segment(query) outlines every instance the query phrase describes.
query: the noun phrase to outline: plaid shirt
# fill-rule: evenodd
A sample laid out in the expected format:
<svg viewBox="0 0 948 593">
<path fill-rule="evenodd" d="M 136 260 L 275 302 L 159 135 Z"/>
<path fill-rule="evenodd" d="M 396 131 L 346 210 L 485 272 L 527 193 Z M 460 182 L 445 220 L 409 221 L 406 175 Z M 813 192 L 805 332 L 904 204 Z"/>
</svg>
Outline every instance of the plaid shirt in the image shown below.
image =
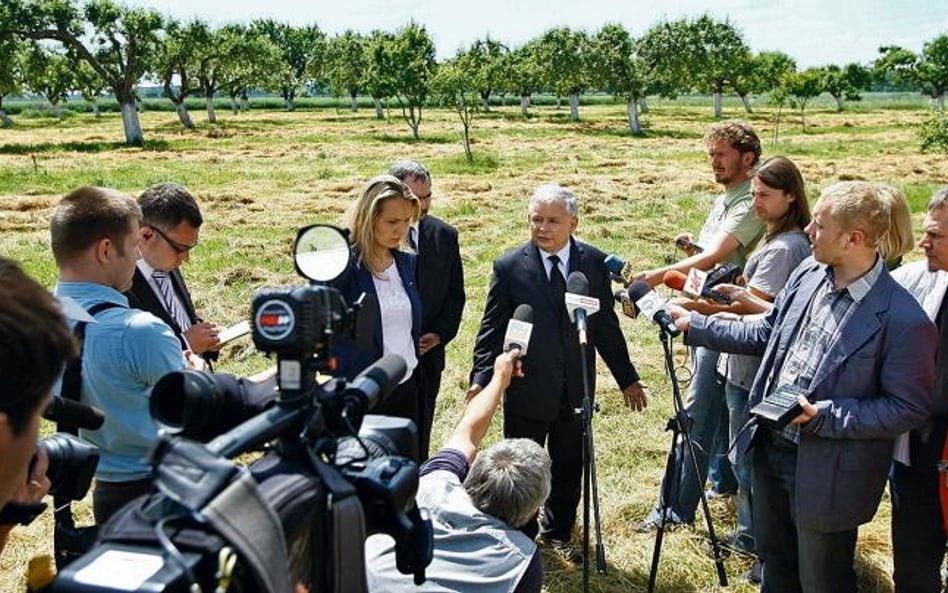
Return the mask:
<svg viewBox="0 0 948 593">
<path fill-rule="evenodd" d="M 813 294 L 806 313 L 793 338 L 779 373 L 772 375 L 766 393 L 770 394 L 780 385 L 793 384 L 808 392 L 812 380 L 819 366 L 842 332 L 848 319 L 881 275 L 885 267 L 882 257 L 877 257 L 876 263 L 868 272 L 843 289 L 835 289 L 835 279 L 833 269 L 828 266 L 825 270 L 825 277 Z M 799 443 L 800 425 L 789 424 L 779 431 L 779 436 L 795 444 Z"/>
</svg>

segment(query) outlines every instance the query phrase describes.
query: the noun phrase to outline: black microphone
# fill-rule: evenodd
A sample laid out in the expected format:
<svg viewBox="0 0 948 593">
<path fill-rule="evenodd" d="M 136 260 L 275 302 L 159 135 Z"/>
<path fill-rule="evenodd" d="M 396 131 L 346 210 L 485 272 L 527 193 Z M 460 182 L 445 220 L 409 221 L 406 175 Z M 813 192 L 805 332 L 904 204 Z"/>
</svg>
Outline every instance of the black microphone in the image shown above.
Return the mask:
<svg viewBox="0 0 948 593">
<path fill-rule="evenodd" d="M 513 349 L 518 349 L 520 352 L 520 359 L 526 356 L 530 338 L 532 333 L 533 323 L 532 324 L 533 312 L 532 307 L 528 304 L 522 304 L 517 306 L 508 324 L 503 343 L 503 351 L 507 352 Z"/>
<path fill-rule="evenodd" d="M 741 267 L 731 264 L 723 264 L 708 272 L 705 282 L 705 286 L 710 289 L 719 284 L 730 283 L 734 283 L 742 271 Z"/>
<path fill-rule="evenodd" d="M 407 366 L 405 361 L 401 356 L 389 353 L 368 367 L 347 384 L 342 394 L 342 401 L 343 413 L 350 417 L 363 415 L 391 393 L 404 377 L 407 371 Z"/>
<path fill-rule="evenodd" d="M 642 280 L 637 280 L 628 287 L 628 297 L 643 314 L 659 326 L 663 332 L 673 337 L 678 336 L 680 332 L 665 307 L 665 301 L 654 292 L 648 283 Z"/>
<path fill-rule="evenodd" d="M 52 396 L 50 401 L 42 413 L 43 418 L 68 426 L 90 430 L 97 430 L 103 425 L 105 417 L 102 411 L 92 406 L 58 396 Z"/>
<path fill-rule="evenodd" d="M 702 247 L 690 240 L 684 237 L 682 237 L 675 240 L 675 245 L 679 248 L 687 252 L 693 253 L 694 254 L 701 253 L 705 250 Z"/>
<path fill-rule="evenodd" d="M 631 300 L 626 289 L 622 289 L 614 291 L 614 298 L 621 306 L 622 312 L 625 316 L 633 319 L 637 317 L 638 313 L 638 310 L 635 305 Z"/>
<path fill-rule="evenodd" d="M 606 255 L 604 263 L 612 279 L 618 282 L 622 282 L 626 287 L 635 280 L 635 272 L 629 264 L 614 254 Z"/>
<path fill-rule="evenodd" d="M 688 277 L 684 274 L 676 270 L 668 270 L 663 277 L 663 282 L 666 286 L 684 294 L 686 296 L 693 299 L 698 298 L 703 298 L 725 305 L 732 303 L 732 298 L 728 295 L 714 290 L 708 286 L 707 280 L 700 282 L 699 286 L 691 287 L 688 284 Z"/>
</svg>

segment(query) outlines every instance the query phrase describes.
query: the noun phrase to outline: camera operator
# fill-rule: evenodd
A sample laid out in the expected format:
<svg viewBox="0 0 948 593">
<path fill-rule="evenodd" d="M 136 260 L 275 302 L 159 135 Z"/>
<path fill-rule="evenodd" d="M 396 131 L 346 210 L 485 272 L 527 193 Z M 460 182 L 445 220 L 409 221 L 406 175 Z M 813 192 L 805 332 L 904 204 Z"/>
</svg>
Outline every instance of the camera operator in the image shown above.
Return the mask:
<svg viewBox="0 0 948 593">
<path fill-rule="evenodd" d="M 492 379 L 484 389 L 468 401 L 460 420 L 443 448 L 423 465 L 417 497 L 418 506 L 430 515 L 434 530 L 434 558 L 426 570 L 427 580 L 417 591 L 540 592 L 543 578 L 542 561 L 535 544 L 518 529 L 534 518 L 550 491 L 550 460 L 543 448 L 530 439 L 505 439 L 478 454 L 477 449 L 490 426 L 495 411 L 512 376 L 521 376 L 518 350 L 500 354 L 495 361 Z M 396 570 L 394 544 L 392 537 L 375 535 L 366 541 L 366 565 L 369 587 L 372 592 L 402 591 L 414 588 L 410 577 Z"/>
<path fill-rule="evenodd" d="M 48 400 L 51 387 L 74 348 L 72 337 L 55 301 L 44 288 L 24 274 L 13 261 L 0 257 L 0 502 L 0 509 L 11 503 L 25 507 L 37 505 L 51 486 L 45 475 L 48 459 L 40 450 L 31 466 L 30 461 L 36 448 L 40 417 Z M 1 553 L 13 524 L 2 524 L 0 528 L 0 551 Z"/>
</svg>

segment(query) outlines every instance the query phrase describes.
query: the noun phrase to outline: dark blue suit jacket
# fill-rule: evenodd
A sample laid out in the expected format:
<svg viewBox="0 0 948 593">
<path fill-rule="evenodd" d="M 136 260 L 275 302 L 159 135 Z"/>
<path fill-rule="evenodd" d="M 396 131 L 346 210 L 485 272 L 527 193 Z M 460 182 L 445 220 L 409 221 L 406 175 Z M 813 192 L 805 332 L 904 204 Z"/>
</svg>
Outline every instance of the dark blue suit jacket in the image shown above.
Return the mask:
<svg viewBox="0 0 948 593">
<path fill-rule="evenodd" d="M 547 423 L 558 416 L 565 382 L 566 393 L 572 406 L 579 408 L 583 395 L 580 348 L 575 327 L 571 324 L 561 324 L 561 304 L 555 301 L 538 249 L 531 241 L 506 253 L 494 262 L 492 279 L 475 348 L 471 382 L 485 387 L 492 375 L 494 359 L 501 352 L 507 325 L 519 304 L 529 304 L 533 310 L 533 330 L 524 362 L 524 377 L 513 379 L 503 400 L 505 413 Z M 621 389 L 640 379 L 630 360 L 626 342 L 618 323 L 609 275 L 604 263 L 605 253 L 592 246 L 572 239 L 568 272 L 579 271 L 586 275 L 589 285 L 589 296 L 599 298 L 600 310 L 588 318 L 587 342 L 596 348 L 586 348 L 585 355 L 589 364 L 591 393 L 595 392 L 595 352 L 599 352 Z"/>
<path fill-rule="evenodd" d="M 342 292 L 348 304 L 352 304 L 363 292 L 367 295 L 369 303 L 361 313 L 354 340 L 346 339 L 338 341 L 333 349 L 340 364 L 339 371 L 349 379 L 383 356 L 382 321 L 371 271 L 354 257 L 350 267 L 342 277 L 332 284 Z M 421 300 L 416 280 L 416 255 L 396 250 L 392 251 L 397 270 L 410 300 L 412 309 L 412 341 L 415 347 L 416 357 L 421 355 L 418 351 L 421 323 Z"/>
<path fill-rule="evenodd" d="M 924 423 L 931 412 L 937 330 L 914 298 L 885 271 L 858 305 L 818 367 L 810 387 L 811 396 L 820 413 L 801 428 L 796 475 L 796 519 L 799 525 L 822 532 L 846 531 L 871 520 L 880 501 L 886 481 L 895 437 Z M 694 314 L 686 342 L 722 351 L 764 355 L 750 393 L 750 407 L 761 401 L 768 379 L 780 369 L 813 295 L 825 275 L 826 267 L 810 258 L 798 267 L 776 299 L 774 309 L 763 319 L 742 324 Z M 738 446 L 749 446 L 753 431 Z"/>
</svg>

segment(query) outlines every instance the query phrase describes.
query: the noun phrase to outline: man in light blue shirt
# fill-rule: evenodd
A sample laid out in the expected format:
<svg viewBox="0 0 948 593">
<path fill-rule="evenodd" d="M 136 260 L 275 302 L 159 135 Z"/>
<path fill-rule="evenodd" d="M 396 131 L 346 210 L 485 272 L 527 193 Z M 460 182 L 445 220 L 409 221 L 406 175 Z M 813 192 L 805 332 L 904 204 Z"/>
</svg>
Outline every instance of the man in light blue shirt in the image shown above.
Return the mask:
<svg viewBox="0 0 948 593">
<path fill-rule="evenodd" d="M 95 323 L 89 323 L 85 331 L 80 398 L 82 402 L 101 408 L 107 419 L 99 430 L 81 430 L 81 437 L 101 448 L 101 457 L 97 471 L 93 502 L 96 524 L 102 524 L 123 505 L 151 488 L 150 466 L 145 461 L 146 453 L 155 441 L 158 430 L 149 413 L 149 395 L 154 384 L 167 373 L 185 369 L 186 359 L 172 330 L 151 313 L 129 308 L 127 299 L 122 293 L 130 288 L 138 256 L 136 247 L 142 211 L 134 200 L 114 190 L 88 187 L 75 190 L 65 197 L 54 210 L 51 221 L 51 246 L 60 274 L 55 294 L 71 297 L 88 311 L 103 302 L 110 305 L 94 313 Z"/>
</svg>

